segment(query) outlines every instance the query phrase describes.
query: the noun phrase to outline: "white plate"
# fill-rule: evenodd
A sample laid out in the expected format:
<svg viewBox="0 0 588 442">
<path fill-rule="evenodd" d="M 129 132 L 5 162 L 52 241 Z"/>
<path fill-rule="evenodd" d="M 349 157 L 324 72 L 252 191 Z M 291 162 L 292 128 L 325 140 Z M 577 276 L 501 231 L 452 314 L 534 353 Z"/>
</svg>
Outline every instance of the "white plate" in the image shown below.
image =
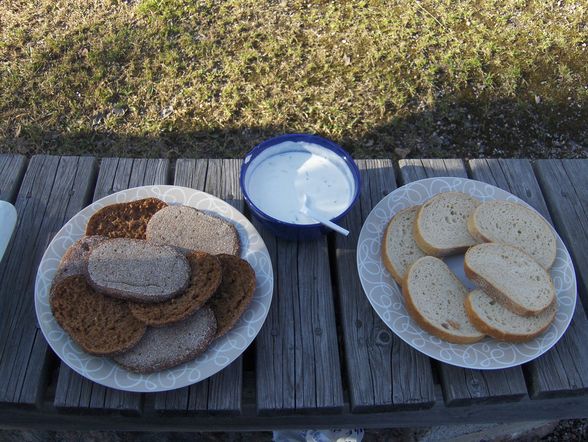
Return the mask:
<svg viewBox="0 0 588 442">
<path fill-rule="evenodd" d="M 273 292 L 273 274 L 271 260 L 263 240 L 251 223 L 238 211 L 230 205 L 216 197 L 194 189 L 172 186 L 160 185 L 139 187 L 121 191 L 103 198 L 86 207 L 65 224 L 51 242 L 44 254 L 37 273 L 35 288 L 35 308 L 40 327 L 48 343 L 61 360 L 82 376 L 105 386 L 121 390 L 137 392 L 154 392 L 170 390 L 193 384 L 206 379 L 229 365 L 251 344 L 261 328 L 269 311 Z M 148 197 L 156 197 L 170 204 L 182 204 L 215 213 L 231 221 L 237 228 L 242 244 L 241 257 L 249 262 L 255 270 L 257 285 L 251 304 L 231 331 L 213 343 L 204 353 L 194 360 L 174 368 L 146 375 L 132 373 L 118 366 L 110 358 L 91 356 L 83 351 L 56 322 L 51 312 L 48 300 L 49 289 L 60 260 L 67 248 L 84 234 L 87 221 L 98 209 L 110 204 L 130 201 Z"/>
<path fill-rule="evenodd" d="M 409 315 L 405 307 L 400 289 L 385 268 L 381 258 L 381 243 L 386 225 L 391 218 L 402 209 L 423 203 L 437 193 L 449 191 L 465 192 L 481 200 L 507 200 L 529 205 L 512 194 L 489 184 L 463 178 L 443 177 L 419 180 L 398 188 L 386 196 L 372 209 L 362 228 L 357 245 L 357 266 L 363 289 L 372 306 L 387 326 L 404 341 L 417 350 L 435 359 L 455 366 L 477 369 L 499 369 L 511 367 L 533 360 L 555 345 L 567 328 L 573 316 L 577 296 L 575 272 L 569 253 L 558 234 L 554 231 L 557 241 L 557 254 L 555 262 L 550 272 L 556 289 L 559 307 L 555 320 L 547 331 L 533 340 L 522 344 L 506 343 L 487 338 L 475 344 L 463 345 L 448 343 L 424 331 Z M 466 278 L 463 271 L 463 255 L 459 255 L 444 260 L 469 289 L 475 286 Z"/>
</svg>

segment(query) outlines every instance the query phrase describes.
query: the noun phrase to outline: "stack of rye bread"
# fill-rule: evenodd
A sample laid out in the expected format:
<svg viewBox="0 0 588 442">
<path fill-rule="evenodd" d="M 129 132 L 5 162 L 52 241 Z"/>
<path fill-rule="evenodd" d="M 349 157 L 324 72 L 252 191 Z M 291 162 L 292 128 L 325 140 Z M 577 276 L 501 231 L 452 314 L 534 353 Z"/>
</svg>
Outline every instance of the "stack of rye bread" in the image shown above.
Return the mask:
<svg viewBox="0 0 588 442">
<path fill-rule="evenodd" d="M 248 262 L 240 258 L 241 244 L 237 230 L 230 222 L 187 206 L 169 205 L 155 197 L 106 206 L 96 212 L 87 223 L 85 235 L 68 249 L 61 260 L 50 291 L 50 306 L 56 321 L 84 351 L 96 356 L 109 356 L 118 364 L 132 372 L 149 373 L 173 367 L 193 359 L 206 350 L 213 340 L 226 334 L 236 323 L 251 301 L 255 290 L 256 276 Z"/>
<path fill-rule="evenodd" d="M 554 320 L 557 309 L 556 292 L 549 271 L 556 258 L 556 239 L 550 226 L 541 216 L 523 205 L 505 201 L 481 201 L 467 194 L 458 192 L 445 192 L 436 195 L 420 206 L 413 206 L 399 212 L 390 221 L 385 231 L 381 250 L 384 264 L 395 280 L 401 287 L 407 310 L 423 329 L 440 338 L 453 343 L 464 344 L 477 342 L 487 336 L 506 342 L 524 342 L 532 339 L 544 332 Z M 464 274 L 479 287 L 470 293 L 440 257 L 464 253 Z"/>
</svg>

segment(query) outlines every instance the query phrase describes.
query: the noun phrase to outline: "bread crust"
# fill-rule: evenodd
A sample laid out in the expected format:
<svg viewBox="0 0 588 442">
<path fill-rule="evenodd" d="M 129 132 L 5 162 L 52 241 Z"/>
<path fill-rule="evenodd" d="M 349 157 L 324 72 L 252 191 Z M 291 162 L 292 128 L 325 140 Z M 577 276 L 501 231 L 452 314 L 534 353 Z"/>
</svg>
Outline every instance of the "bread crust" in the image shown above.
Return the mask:
<svg viewBox="0 0 588 442">
<path fill-rule="evenodd" d="M 489 238 L 485 237 L 482 233 L 477 230 L 476 225 L 476 213 L 479 207 L 479 206 L 469 215 L 467 222 L 467 227 L 468 231 L 473 238 L 480 242 L 490 242 Z"/>
<path fill-rule="evenodd" d="M 480 332 L 484 333 L 493 338 L 504 342 L 521 343 L 527 342 L 535 338 L 543 333 L 548 329 L 555 319 L 556 314 L 555 310 L 551 321 L 539 330 L 533 333 L 525 334 L 519 334 L 509 333 L 492 326 L 493 325 L 487 323 L 480 318 L 473 307 L 471 299 L 472 295 L 471 292 L 466 298 L 464 306 L 465 305 L 466 312 L 471 322 Z"/>
<path fill-rule="evenodd" d="M 402 284 L 403 278 L 394 266 L 393 262 L 387 253 L 387 243 L 386 238 L 388 237 L 389 231 L 392 227 L 396 219 L 404 213 L 408 211 L 413 209 L 414 206 L 411 206 L 396 213 L 388 223 L 386 228 L 384 232 L 383 239 L 381 243 L 381 256 L 384 264 L 386 268 L 389 272 L 395 281 L 400 285 Z"/>
<path fill-rule="evenodd" d="M 468 278 L 475 283 L 485 292 L 506 308 L 519 315 L 527 317 L 538 315 L 550 308 L 555 301 L 556 303 L 555 292 L 555 288 L 551 279 L 548 280 L 551 287 L 551 292 L 553 296 L 550 303 L 545 308 L 537 310 L 529 309 L 513 300 L 505 293 L 501 291 L 489 281 L 486 280 L 473 270 L 468 264 L 466 251 L 464 258 L 464 272 L 467 278 Z M 527 256 L 531 261 L 533 258 L 525 252 L 513 246 L 511 246 Z"/>
<path fill-rule="evenodd" d="M 407 271 L 402 284 L 402 292 L 405 303 L 405 307 L 413 319 L 427 332 L 435 336 L 451 343 L 460 344 L 470 344 L 481 341 L 485 336 L 475 337 L 457 336 L 440 329 L 429 322 L 425 316 L 421 314 L 413 302 L 412 297 L 408 288 L 408 282 L 411 272 L 414 267 L 414 263 Z"/>
</svg>

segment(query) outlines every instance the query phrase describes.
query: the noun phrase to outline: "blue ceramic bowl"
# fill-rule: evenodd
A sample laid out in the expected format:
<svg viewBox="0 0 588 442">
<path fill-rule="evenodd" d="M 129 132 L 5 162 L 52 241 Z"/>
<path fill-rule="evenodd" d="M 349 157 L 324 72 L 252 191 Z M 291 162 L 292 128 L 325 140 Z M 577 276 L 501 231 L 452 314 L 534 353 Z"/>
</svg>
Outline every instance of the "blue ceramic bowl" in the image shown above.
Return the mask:
<svg viewBox="0 0 588 442">
<path fill-rule="evenodd" d="M 261 224 L 275 235 L 288 240 L 310 240 L 317 239 L 331 230 L 318 223 L 310 224 L 298 224 L 281 220 L 266 213 L 253 202 L 247 187 L 251 185 L 252 173 L 259 164 L 274 155 L 290 152 L 308 152 L 303 143 L 315 144 L 319 146 L 314 154 L 322 152 L 332 160 L 336 160 L 338 168 L 346 168 L 345 175 L 351 177 L 348 180 L 351 187 L 351 197 L 346 208 L 331 220 L 336 223 L 347 214 L 358 198 L 361 186 L 359 169 L 349 154 L 337 144 L 329 140 L 316 135 L 298 134 L 288 134 L 267 140 L 254 147 L 245 157 L 240 171 L 240 185 L 245 200 L 253 215 L 259 220 Z M 276 194 L 276 198 L 296 198 L 292 195 L 282 195 Z M 282 145 L 286 142 L 291 142 L 296 144 Z M 271 182 L 266 184 L 271 186 Z"/>
</svg>

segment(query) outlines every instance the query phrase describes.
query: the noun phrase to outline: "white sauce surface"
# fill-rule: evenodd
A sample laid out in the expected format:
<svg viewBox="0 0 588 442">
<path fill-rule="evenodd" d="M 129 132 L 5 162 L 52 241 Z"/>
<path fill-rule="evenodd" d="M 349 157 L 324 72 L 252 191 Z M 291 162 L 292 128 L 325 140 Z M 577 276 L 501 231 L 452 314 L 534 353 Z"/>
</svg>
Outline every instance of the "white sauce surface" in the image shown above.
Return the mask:
<svg viewBox="0 0 588 442">
<path fill-rule="evenodd" d="M 317 222 L 301 212 L 303 196 L 307 195 L 307 205 L 311 211 L 331 219 L 345 211 L 350 204 L 354 191 L 354 183 L 351 173 L 342 160 L 329 150 L 317 145 L 303 142 L 284 142 L 270 148 L 274 155 L 270 152 L 260 159 L 256 158 L 249 168 L 246 180 L 247 191 L 252 202 L 266 214 L 282 221 L 298 224 L 313 224 Z"/>
</svg>

